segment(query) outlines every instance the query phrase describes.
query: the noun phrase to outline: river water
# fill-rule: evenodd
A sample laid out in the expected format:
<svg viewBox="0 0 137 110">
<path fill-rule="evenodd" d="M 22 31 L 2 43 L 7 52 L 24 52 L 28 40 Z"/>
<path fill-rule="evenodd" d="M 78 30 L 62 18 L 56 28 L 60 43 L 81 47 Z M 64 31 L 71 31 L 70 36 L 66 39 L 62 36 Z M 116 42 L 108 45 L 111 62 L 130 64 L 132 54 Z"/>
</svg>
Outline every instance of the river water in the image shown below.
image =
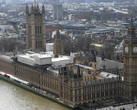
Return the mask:
<svg viewBox="0 0 137 110">
<path fill-rule="evenodd" d="M 0 110 L 68 110 L 68 109 L 58 104 L 41 97 L 25 90 L 8 83 L 4 81 L 0 80 Z"/>
</svg>

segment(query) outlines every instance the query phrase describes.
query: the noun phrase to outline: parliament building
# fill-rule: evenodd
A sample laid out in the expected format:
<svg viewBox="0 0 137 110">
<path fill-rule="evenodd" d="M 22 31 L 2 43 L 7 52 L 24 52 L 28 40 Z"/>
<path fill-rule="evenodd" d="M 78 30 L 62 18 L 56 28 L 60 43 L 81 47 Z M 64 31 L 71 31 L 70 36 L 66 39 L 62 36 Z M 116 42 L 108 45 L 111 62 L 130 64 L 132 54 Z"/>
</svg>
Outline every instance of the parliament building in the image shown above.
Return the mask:
<svg viewBox="0 0 137 110">
<path fill-rule="evenodd" d="M 133 24 L 132 19 L 130 25 L 128 29 L 128 34 L 124 41 L 123 49 L 124 61 L 122 65 L 123 69 L 123 73 L 118 75 L 103 71 L 100 70 L 98 66 L 100 62 L 98 62 L 95 51 L 93 49 L 91 52 L 91 66 L 87 66 L 74 62 L 74 56 L 67 56 L 63 55 L 63 50 L 64 50 L 63 46 L 61 42 L 59 31 L 58 30 L 55 39 L 54 51 L 52 54 L 48 52 L 44 52 L 37 53 L 33 52 L 29 52 L 18 54 L 12 58 L 4 55 L 0 55 L 0 71 L 2 71 L 13 75 L 19 78 L 29 82 L 36 87 L 49 92 L 59 97 L 60 101 L 73 107 L 84 104 L 93 103 L 104 100 L 109 100 L 117 98 L 121 98 L 129 100 L 129 99 L 134 100 L 137 96 L 137 41 L 136 30 Z M 31 6 L 31 13 L 26 5 L 26 38 L 27 48 L 34 50 L 45 50 L 46 41 L 45 26 L 45 10 L 43 4 L 41 12 L 39 6 L 35 4 Z M 114 66 L 114 62 L 113 64 L 108 66 Z"/>
</svg>

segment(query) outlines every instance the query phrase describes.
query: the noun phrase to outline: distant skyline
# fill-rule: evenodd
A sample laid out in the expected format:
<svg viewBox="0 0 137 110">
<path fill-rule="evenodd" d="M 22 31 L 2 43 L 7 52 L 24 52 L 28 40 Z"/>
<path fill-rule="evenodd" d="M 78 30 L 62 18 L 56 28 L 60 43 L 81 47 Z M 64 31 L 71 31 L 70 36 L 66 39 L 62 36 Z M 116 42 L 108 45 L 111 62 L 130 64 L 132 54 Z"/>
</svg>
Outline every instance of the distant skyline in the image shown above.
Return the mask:
<svg viewBox="0 0 137 110">
<path fill-rule="evenodd" d="M 60 3 L 58 2 L 65 3 L 86 3 L 99 2 L 106 2 L 104 1 L 109 2 L 116 1 L 120 2 L 131 1 L 135 1 L 133 0 L 36 0 L 36 1 L 50 3 Z M 19 0 L 22 1 L 28 2 L 32 2 L 35 0 Z M 18 0 L 12 0 L 13 1 L 20 1 Z M 9 0 L 7 0 L 9 1 L 11 1 Z"/>
<path fill-rule="evenodd" d="M 35 0 L 40 2 L 47 2 L 47 3 L 58 3 L 61 2 L 61 3 L 74 3 L 75 2 L 75 3 L 82 3 L 83 2 L 91 3 L 93 0 Z M 6 0 L 6 1 L 10 1 L 11 2 L 11 1 L 24 1 L 24 2 L 33 2 L 34 0 Z M 5 0 L 4 0 L 5 1 Z M 95 0 L 94 1 L 95 1 Z"/>
<path fill-rule="evenodd" d="M 45 2 L 47 4 L 52 4 L 65 3 L 86 3 L 99 2 L 111 2 L 116 1 L 120 2 L 131 1 L 129 0 L 36 0 L 37 1 L 41 2 Z M 1 2 L 9 3 L 16 2 L 25 3 L 29 3 L 29 4 L 33 2 L 36 1 L 34 0 L 1 0 Z M 135 0 L 132 0 L 133 1 Z"/>
</svg>

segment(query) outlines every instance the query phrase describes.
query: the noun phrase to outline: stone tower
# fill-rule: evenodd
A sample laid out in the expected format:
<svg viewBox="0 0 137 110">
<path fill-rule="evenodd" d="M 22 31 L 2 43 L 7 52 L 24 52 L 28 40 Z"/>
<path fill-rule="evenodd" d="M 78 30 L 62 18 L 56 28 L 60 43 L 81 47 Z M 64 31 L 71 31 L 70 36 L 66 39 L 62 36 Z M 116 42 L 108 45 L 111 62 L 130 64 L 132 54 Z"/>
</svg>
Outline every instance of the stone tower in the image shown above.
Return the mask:
<svg viewBox="0 0 137 110">
<path fill-rule="evenodd" d="M 28 49 L 37 50 L 45 50 L 46 48 L 46 34 L 45 30 L 46 32 L 45 25 L 45 9 L 43 4 L 41 12 L 39 6 L 39 5 L 35 3 L 33 7 L 33 5 L 32 3 L 31 10 L 30 12 L 27 4 L 26 7 L 26 41 L 27 47 Z"/>
<path fill-rule="evenodd" d="M 64 53 L 64 48 L 63 44 L 59 30 L 57 30 L 56 35 L 54 39 L 54 51 L 55 57 L 58 57 L 58 55 L 63 55 Z"/>
<path fill-rule="evenodd" d="M 92 79 L 93 80 L 95 80 L 95 76 L 97 75 L 97 64 L 96 57 L 95 50 L 92 50 L 91 52 L 92 56 L 91 61 L 92 59 L 92 69 L 91 74 L 93 74 Z"/>
<path fill-rule="evenodd" d="M 60 100 L 66 102 L 64 103 L 70 104 L 74 106 L 80 104 L 81 102 L 82 100 L 83 102 L 83 74 L 81 70 L 80 71 L 80 67 L 75 65 L 76 66 L 72 65 L 68 65 L 65 67 L 60 68 L 60 72 L 59 76 L 60 80 L 60 91 L 59 98 Z"/>
<path fill-rule="evenodd" d="M 128 28 L 128 36 L 125 38 L 123 46 L 124 63 L 124 77 L 123 88 L 124 90 L 123 89 L 124 98 L 127 99 L 135 99 L 133 98 L 137 97 L 137 43 L 136 30 L 134 25 L 133 22 L 132 17 L 131 20 L 130 24 Z"/>
</svg>

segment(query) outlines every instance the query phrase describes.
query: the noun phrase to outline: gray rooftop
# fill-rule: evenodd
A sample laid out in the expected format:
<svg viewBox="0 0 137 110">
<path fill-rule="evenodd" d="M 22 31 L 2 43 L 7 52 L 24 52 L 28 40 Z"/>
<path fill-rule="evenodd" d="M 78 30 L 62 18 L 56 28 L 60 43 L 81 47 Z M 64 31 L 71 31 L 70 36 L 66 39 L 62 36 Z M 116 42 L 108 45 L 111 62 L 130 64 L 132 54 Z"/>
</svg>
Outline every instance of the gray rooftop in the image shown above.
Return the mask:
<svg viewBox="0 0 137 110">
<path fill-rule="evenodd" d="M 107 83 L 120 81 L 122 79 L 118 79 L 120 78 L 118 77 L 113 78 L 115 77 L 111 78 L 108 78 L 95 80 L 85 81 L 82 83 L 87 86 L 90 85 L 95 85 Z"/>
<path fill-rule="evenodd" d="M 13 61 L 10 56 L 2 55 L 0 55 L 0 60 L 10 63 L 14 62 Z"/>
<path fill-rule="evenodd" d="M 119 69 L 123 69 L 124 67 L 123 63 L 112 60 L 106 59 L 102 60 L 102 58 L 101 57 L 97 57 L 96 60 L 97 60 L 97 64 L 98 68 L 100 68 L 104 66 L 107 68 L 105 69 L 113 69 L 118 68 Z"/>
<path fill-rule="evenodd" d="M 104 65 L 106 68 L 107 69 L 118 69 L 116 68 L 120 69 L 123 69 L 124 67 L 123 63 L 112 60 L 106 59 L 102 60 L 102 58 L 100 57 L 96 57 L 97 65 L 98 70 L 99 69 L 103 67 Z M 78 65 L 83 68 L 90 70 L 92 70 L 92 67 L 91 67 L 84 65 L 78 64 L 74 64 L 77 66 Z"/>
<path fill-rule="evenodd" d="M 53 75 L 51 76 L 58 77 L 59 73 L 59 71 L 51 68 L 49 67 L 45 73 L 46 74 Z"/>
<path fill-rule="evenodd" d="M 105 78 L 115 78 L 119 76 L 111 73 L 105 72 L 101 72 L 96 76 L 99 76 Z"/>
</svg>

